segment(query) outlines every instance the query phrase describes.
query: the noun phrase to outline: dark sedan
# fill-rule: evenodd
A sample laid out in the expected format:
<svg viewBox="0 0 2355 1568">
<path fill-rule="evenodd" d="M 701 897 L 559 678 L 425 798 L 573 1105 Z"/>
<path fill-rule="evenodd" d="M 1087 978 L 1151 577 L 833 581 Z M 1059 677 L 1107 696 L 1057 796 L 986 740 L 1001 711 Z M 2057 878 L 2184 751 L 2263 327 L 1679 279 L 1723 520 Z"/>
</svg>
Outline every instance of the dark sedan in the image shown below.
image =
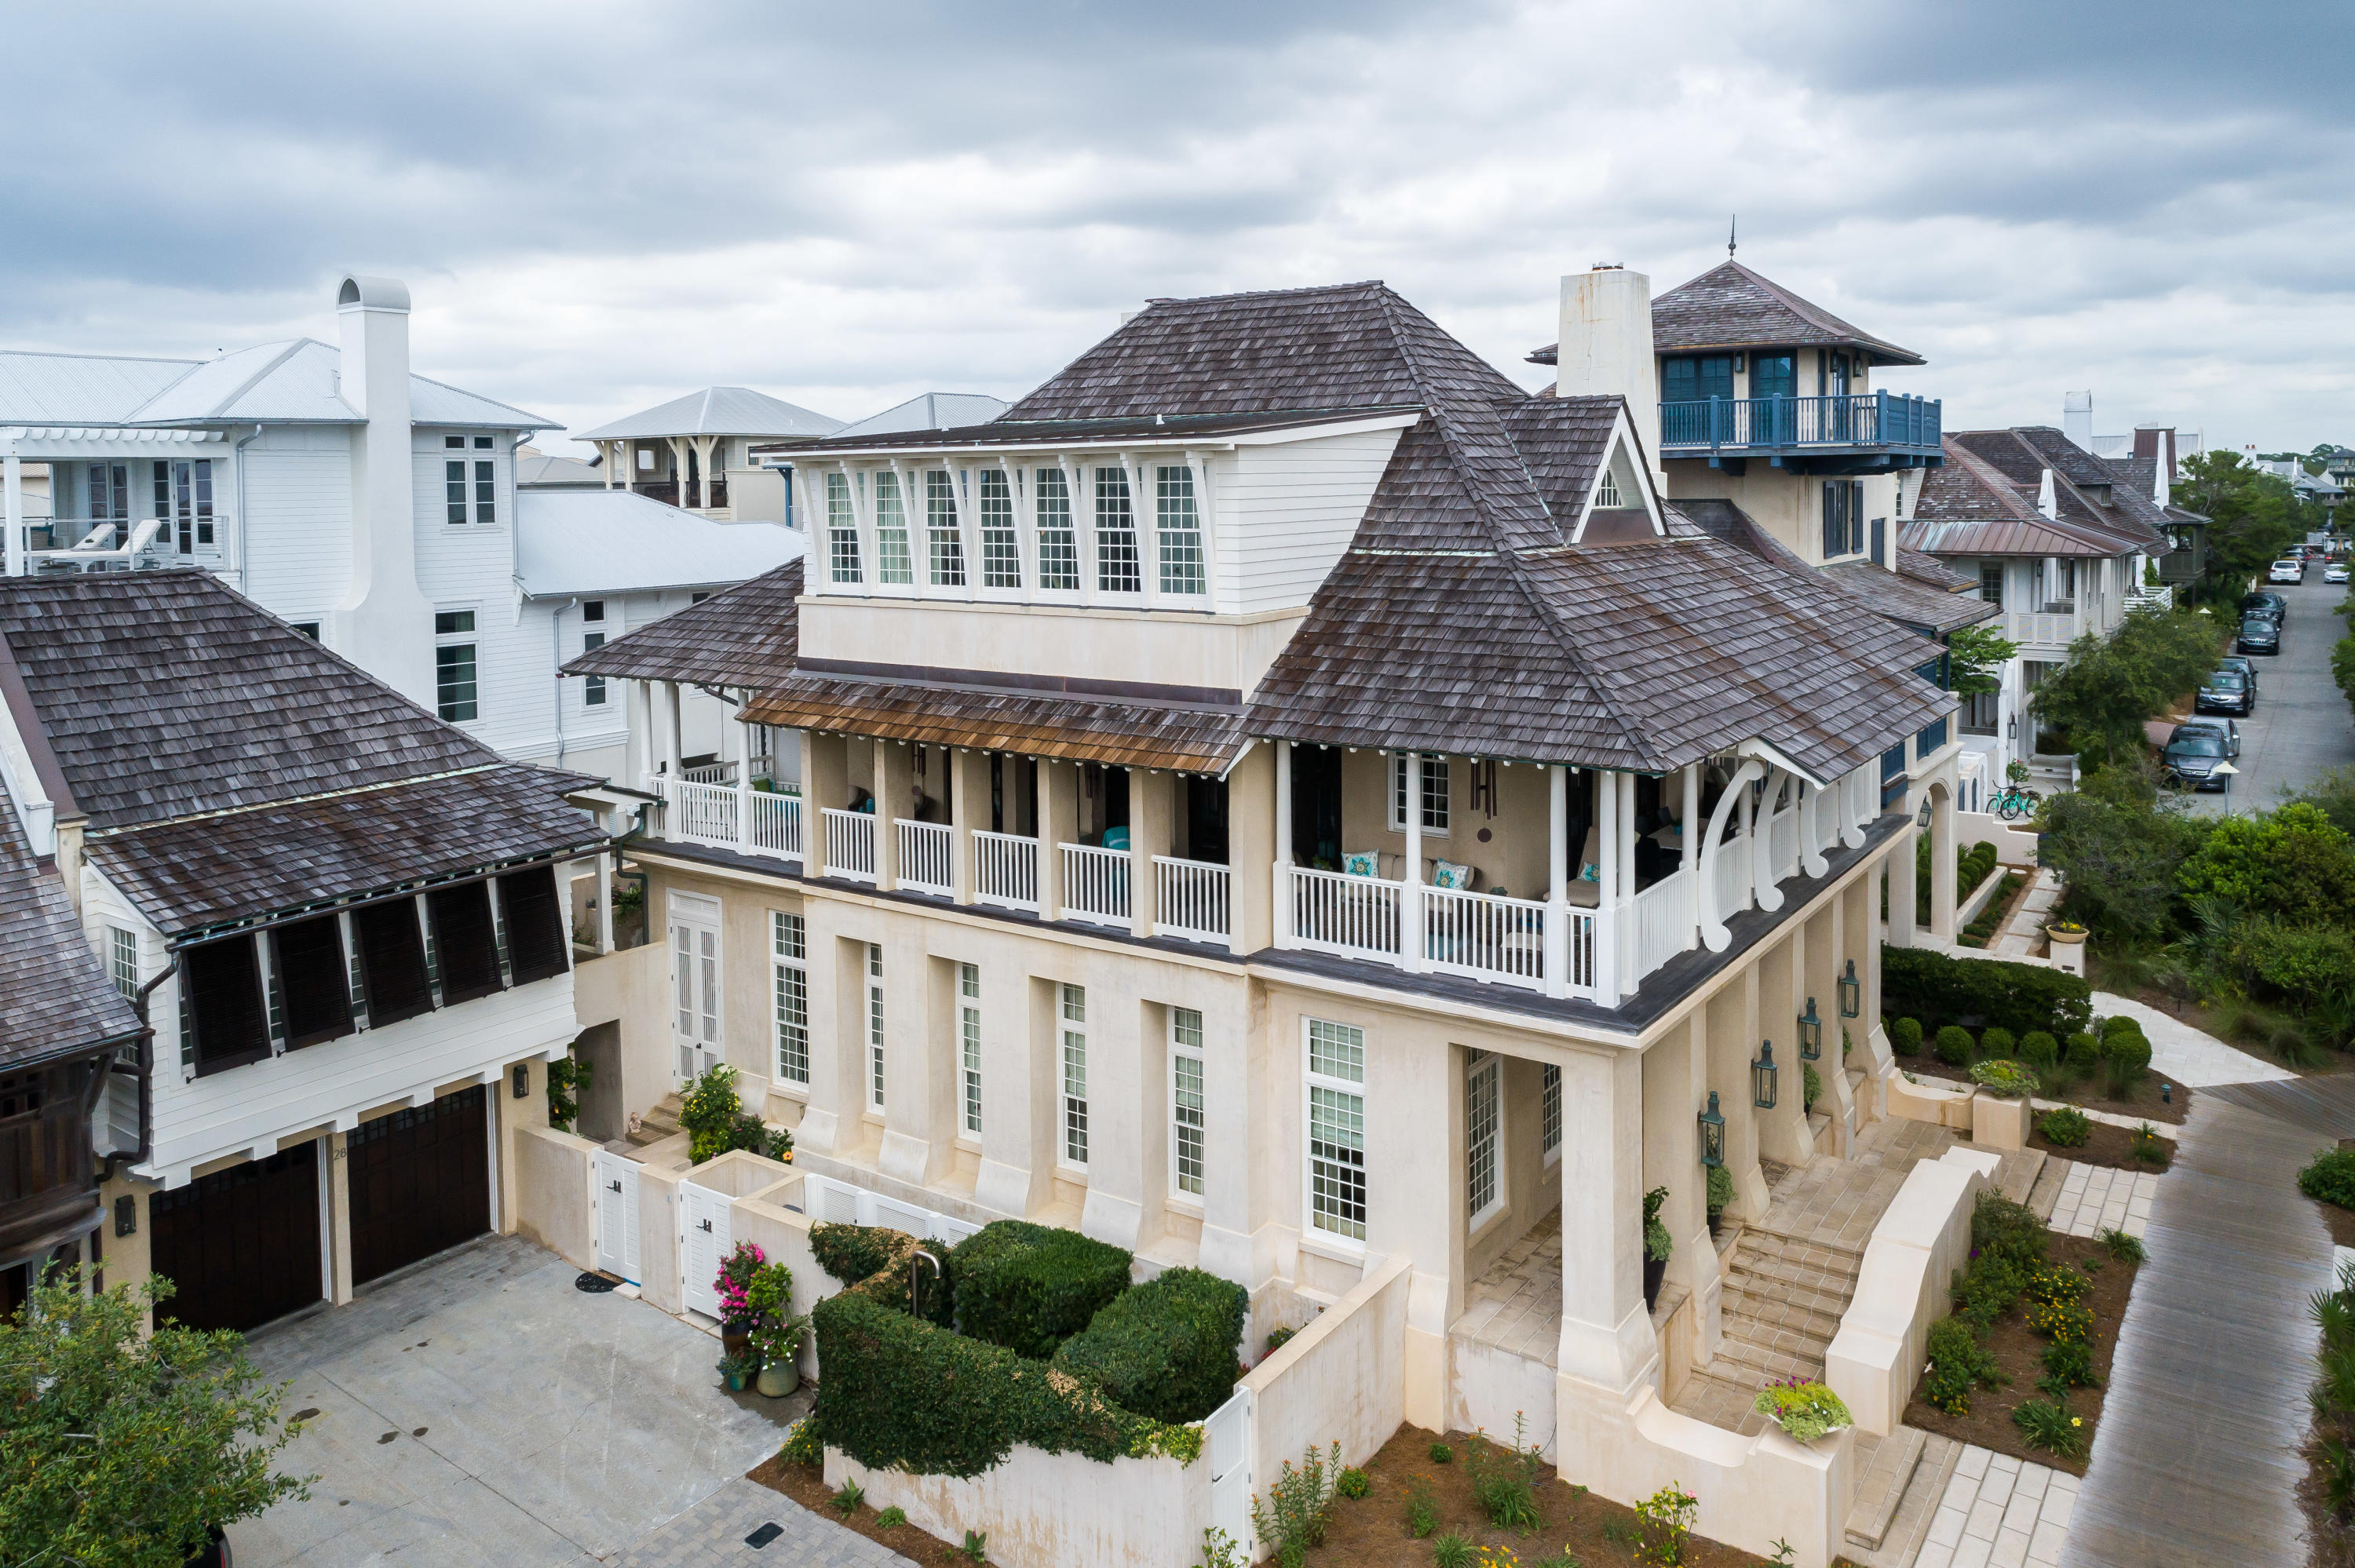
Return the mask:
<svg viewBox="0 0 2355 1568">
<path fill-rule="evenodd" d="M 2240 670 L 2220 669 L 2206 679 L 2196 694 L 2195 711 L 2226 713 L 2247 715 L 2254 712 L 2255 695 L 2253 683 Z"/>
<path fill-rule="evenodd" d="M 2286 620 L 2288 604 L 2283 595 L 2260 589 L 2244 596 L 2240 606 L 2242 615 L 2260 614 L 2267 616 L 2278 622 Z"/>
<path fill-rule="evenodd" d="M 2280 649 L 2280 629 L 2277 621 L 2257 615 L 2251 615 L 2243 619 L 2238 634 L 2237 651 L 2244 654 L 2278 655 Z"/>
<path fill-rule="evenodd" d="M 2217 767 L 2226 761 L 2227 744 L 2224 737 L 2212 730 L 2180 726 L 2162 753 L 2162 763 L 2170 773 L 2180 778 L 2186 786 L 2195 789 L 2223 789 L 2228 776 L 2215 773 Z"/>
</svg>

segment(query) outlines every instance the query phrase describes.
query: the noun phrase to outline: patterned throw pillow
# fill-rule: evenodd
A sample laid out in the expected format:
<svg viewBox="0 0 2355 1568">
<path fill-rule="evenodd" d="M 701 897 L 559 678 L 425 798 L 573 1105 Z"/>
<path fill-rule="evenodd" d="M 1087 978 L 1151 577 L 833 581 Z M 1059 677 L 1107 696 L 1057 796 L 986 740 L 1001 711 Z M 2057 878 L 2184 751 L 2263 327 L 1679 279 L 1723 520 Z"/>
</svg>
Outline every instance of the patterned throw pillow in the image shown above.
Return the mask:
<svg viewBox="0 0 2355 1568">
<path fill-rule="evenodd" d="M 1379 852 L 1355 852 L 1344 853 L 1343 869 L 1345 874 L 1373 879 L 1379 875 Z"/>
<path fill-rule="evenodd" d="M 1433 885 L 1439 888 L 1455 890 L 1468 890 L 1472 885 L 1474 874 L 1471 866 L 1440 860 L 1435 863 Z"/>
<path fill-rule="evenodd" d="M 1581 880 L 1591 883 L 1599 883 L 1599 863 L 1590 862 L 1583 864 L 1581 874 Z"/>
</svg>

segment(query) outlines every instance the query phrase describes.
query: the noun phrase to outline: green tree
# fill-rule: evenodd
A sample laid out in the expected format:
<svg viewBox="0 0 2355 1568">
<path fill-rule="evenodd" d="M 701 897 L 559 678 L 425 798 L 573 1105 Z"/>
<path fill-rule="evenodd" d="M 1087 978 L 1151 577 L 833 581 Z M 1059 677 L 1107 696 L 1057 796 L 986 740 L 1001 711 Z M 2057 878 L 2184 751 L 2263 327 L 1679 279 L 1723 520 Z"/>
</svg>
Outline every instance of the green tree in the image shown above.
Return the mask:
<svg viewBox="0 0 2355 1568">
<path fill-rule="evenodd" d="M 2005 664 L 2018 654 L 2019 644 L 2003 637 L 1992 625 L 1985 624 L 1961 628 L 1947 636 L 1949 689 L 1965 695 L 1995 692 L 2000 688 L 2000 673 Z"/>
<path fill-rule="evenodd" d="M 2323 525 L 2321 507 L 2300 500 L 2288 479 L 2263 471 L 2235 453 L 2218 450 L 2194 455 L 2179 463 L 2182 476 L 2172 490 L 2176 504 L 2210 517 L 2211 573 L 2235 585 L 2252 576 L 2310 530 Z"/>
<path fill-rule="evenodd" d="M 2206 832 L 2205 821 L 2157 807 L 2158 791 L 2147 763 L 2137 758 L 2090 774 L 2081 790 L 2048 798 L 2039 811 L 2039 863 L 2061 871 L 2065 879 L 2063 913 L 2102 937 L 2141 942 L 2165 938 L 2177 923 L 2181 867 L 2199 848 Z"/>
<path fill-rule="evenodd" d="M 2068 730 L 2079 747 L 2100 761 L 2140 753 L 2143 744 L 2142 726 L 2198 685 L 2220 654 L 2226 630 L 2213 617 L 2144 606 L 2130 611 L 2115 632 L 2106 640 L 2090 632 L 2072 643 L 2069 662 L 2040 685 L 2035 699 L 2041 724 Z"/>
<path fill-rule="evenodd" d="M 2199 851 L 2183 864 L 2178 881 L 2187 896 L 2214 895 L 2249 913 L 2272 916 L 2294 926 L 2345 926 L 2355 921 L 2355 842 L 2315 805 L 2294 801 L 2269 814 L 2229 817 L 2214 823 Z"/>
<path fill-rule="evenodd" d="M 310 1479 L 272 1473 L 272 1461 L 299 1428 L 278 1421 L 283 1386 L 261 1384 L 235 1332 L 201 1332 L 162 1322 L 150 1337 L 141 1333 L 145 1307 L 169 1298 L 170 1283 L 155 1280 L 135 1297 L 128 1286 L 91 1296 L 79 1269 L 36 1287 L 28 1308 L 0 1326 L 0 1563 L 21 1568 L 176 1568 L 206 1542 L 211 1527 L 255 1516 L 282 1499 L 307 1498 Z"/>
<path fill-rule="evenodd" d="M 2330 665 L 2334 680 L 2350 704 L 2350 707 L 2355 707 L 2355 633 L 2338 641 L 2334 645 L 2330 661 Z"/>
</svg>

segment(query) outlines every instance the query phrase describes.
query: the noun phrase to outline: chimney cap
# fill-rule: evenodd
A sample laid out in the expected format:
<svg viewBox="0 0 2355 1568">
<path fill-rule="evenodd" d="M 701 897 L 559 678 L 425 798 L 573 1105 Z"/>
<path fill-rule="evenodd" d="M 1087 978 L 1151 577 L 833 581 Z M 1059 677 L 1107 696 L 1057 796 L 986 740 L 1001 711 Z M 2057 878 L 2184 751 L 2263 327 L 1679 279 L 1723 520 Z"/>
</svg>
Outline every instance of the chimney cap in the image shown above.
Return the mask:
<svg viewBox="0 0 2355 1568">
<path fill-rule="evenodd" d="M 1595 263 L 1591 270 L 1597 271 L 1624 270 L 1624 263 Z"/>
<path fill-rule="evenodd" d="M 353 274 L 344 277 L 338 291 L 337 307 L 339 311 L 355 309 L 389 311 L 405 313 L 410 310 L 410 297 L 404 282 L 394 279 Z"/>
</svg>

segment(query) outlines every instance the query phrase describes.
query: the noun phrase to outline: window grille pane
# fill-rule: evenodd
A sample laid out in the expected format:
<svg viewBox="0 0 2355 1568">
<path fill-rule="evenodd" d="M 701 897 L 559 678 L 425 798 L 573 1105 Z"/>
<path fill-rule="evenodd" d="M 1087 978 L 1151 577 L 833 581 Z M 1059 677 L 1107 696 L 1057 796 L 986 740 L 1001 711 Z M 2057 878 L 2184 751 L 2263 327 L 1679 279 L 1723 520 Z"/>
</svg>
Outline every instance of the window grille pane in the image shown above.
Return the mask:
<svg viewBox="0 0 2355 1568">
<path fill-rule="evenodd" d="M 1178 1191 L 1199 1196 L 1203 1191 L 1205 1108 L 1203 1060 L 1199 1054 L 1201 1043 L 1201 1019 L 1199 1011 L 1174 1008 L 1171 1012 L 1172 1046 L 1172 1122 L 1174 1165 L 1173 1178 Z"/>
<path fill-rule="evenodd" d="M 831 580 L 839 583 L 857 583 L 862 580 L 856 518 L 847 476 L 838 472 L 826 475 L 826 489 L 829 546 L 829 568 Z"/>
<path fill-rule="evenodd" d="M 1541 1106 L 1542 1148 L 1544 1152 L 1550 1153 L 1559 1149 L 1561 1141 L 1562 1118 L 1561 1072 L 1559 1066 L 1547 1065 L 1542 1068 L 1542 1099 Z"/>
<path fill-rule="evenodd" d="M 1088 1160 L 1088 1111 L 1086 1069 L 1086 1042 L 1084 1033 L 1068 1030 L 1063 1033 L 1062 1063 L 1064 1109 L 1064 1158 L 1071 1163 L 1084 1165 Z"/>
<path fill-rule="evenodd" d="M 496 491 L 495 464 L 487 460 L 475 462 L 475 522 L 487 524 L 496 521 Z"/>
<path fill-rule="evenodd" d="M 880 947 L 870 945 L 868 999 L 868 1096 L 870 1107 L 881 1108 L 885 1102 L 883 1012 L 883 994 L 880 980 Z"/>
<path fill-rule="evenodd" d="M 1039 586 L 1045 590 L 1077 591 L 1080 587 L 1080 567 L 1071 514 L 1071 499 L 1064 473 L 1058 468 L 1042 468 L 1036 471 L 1039 546 Z"/>
<path fill-rule="evenodd" d="M 604 705 L 607 701 L 607 690 L 605 679 L 600 675 L 584 677 L 583 702 L 586 706 Z M 583 653 L 589 652 L 602 646 L 605 641 L 605 634 L 602 632 L 590 632 L 583 635 Z"/>
<path fill-rule="evenodd" d="M 436 648 L 437 692 L 437 709 L 440 718 L 449 722 L 472 722 L 477 718 L 477 690 L 475 673 L 475 651 L 473 645 L 457 645 Z"/>
<path fill-rule="evenodd" d="M 1467 1197 L 1468 1212 L 1476 1217 L 1497 1202 L 1498 1192 L 1498 1137 L 1500 1122 L 1499 1086 L 1500 1062 L 1486 1054 L 1475 1054 L 1468 1075 L 1466 1100 Z"/>
<path fill-rule="evenodd" d="M 1164 465 L 1156 467 L 1156 517 L 1159 548 L 1160 589 L 1164 594 L 1199 595 L 1206 591 L 1203 545 L 1191 469 L 1187 465 Z"/>
<path fill-rule="evenodd" d="M 1309 1097 L 1309 1146 L 1311 1219 L 1315 1228 L 1358 1240 L 1365 1239 L 1367 1216 L 1362 1096 L 1312 1086 Z"/>
<path fill-rule="evenodd" d="M 1606 468 L 1597 485 L 1594 504 L 1596 508 L 1619 508 L 1622 504 L 1622 497 L 1613 472 Z"/>
<path fill-rule="evenodd" d="M 1066 984 L 1060 987 L 1061 1017 L 1068 1022 L 1085 1022 L 1084 988 Z"/>
<path fill-rule="evenodd" d="M 461 460 L 445 463 L 445 486 L 448 523 L 462 525 L 467 522 L 466 464 Z"/>
<path fill-rule="evenodd" d="M 690 1042 L 694 1037 L 694 995 L 692 935 L 688 927 L 674 925 L 672 928 L 672 955 L 675 981 L 675 1034 Z"/>
<path fill-rule="evenodd" d="M 806 975 L 800 964 L 779 963 L 774 969 L 774 999 L 778 1071 L 782 1080 L 806 1086 L 809 1080 Z"/>
<path fill-rule="evenodd" d="M 122 927 L 108 927 L 110 978 L 126 999 L 134 999 L 140 984 L 137 954 L 137 939 L 134 932 Z"/>
<path fill-rule="evenodd" d="M 879 583 L 912 586 L 913 578 L 906 513 L 898 473 L 883 470 L 874 476 Z"/>
<path fill-rule="evenodd" d="M 966 581 L 952 476 L 944 471 L 929 471 L 926 475 L 926 507 L 931 584 L 937 587 L 963 587 Z"/>
<path fill-rule="evenodd" d="M 773 910 L 772 916 L 773 956 L 780 959 L 801 960 L 805 959 L 805 923 L 804 916 Z"/>
<path fill-rule="evenodd" d="M 1364 1033 L 1359 1027 L 1318 1020 L 1309 1020 L 1309 1072 L 1317 1075 L 1360 1085 L 1364 1080 Z"/>
<path fill-rule="evenodd" d="M 197 542 L 200 544 L 214 543 L 213 520 L 213 495 L 210 460 L 198 460 L 194 462 L 195 482 L 195 513 L 197 519 Z"/>
<path fill-rule="evenodd" d="M 1095 469 L 1095 499 L 1099 591 L 1109 593 L 1135 593 L 1142 591 L 1137 540 L 1126 470 L 1115 467 Z"/>
<path fill-rule="evenodd" d="M 960 1009 L 960 1044 L 964 1131 L 975 1134 L 981 1133 L 981 1014 L 977 1005 L 963 1005 Z M 979 996 L 979 978 L 976 965 L 959 965 L 960 996 L 976 1002 Z"/>
<path fill-rule="evenodd" d="M 1003 470 L 986 470 L 979 477 L 979 517 L 983 559 L 983 586 L 988 588 L 1019 588 L 1021 585 L 1018 541 L 1015 527 L 1013 503 L 1008 477 Z"/>
<path fill-rule="evenodd" d="M 474 614 L 471 609 L 448 612 L 437 612 L 435 619 L 436 635 L 463 634 L 474 631 Z"/>
</svg>

